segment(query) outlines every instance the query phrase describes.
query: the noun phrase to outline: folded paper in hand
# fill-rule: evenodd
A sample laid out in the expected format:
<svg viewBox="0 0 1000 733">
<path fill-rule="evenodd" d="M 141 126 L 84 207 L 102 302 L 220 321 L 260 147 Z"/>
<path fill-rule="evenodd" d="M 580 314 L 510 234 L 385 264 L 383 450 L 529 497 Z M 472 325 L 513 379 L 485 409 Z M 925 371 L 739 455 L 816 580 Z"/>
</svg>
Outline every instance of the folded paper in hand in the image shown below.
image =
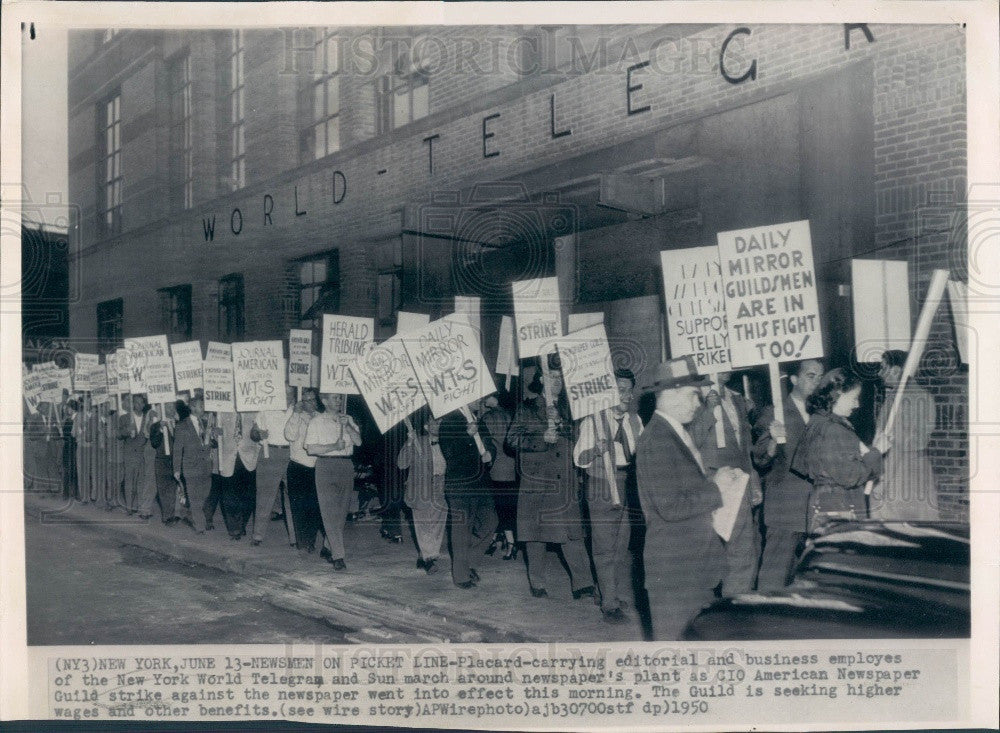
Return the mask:
<svg viewBox="0 0 1000 733">
<path fill-rule="evenodd" d="M 744 494 L 748 486 L 749 474 L 739 469 L 728 471 L 719 471 L 714 480 L 720 491 L 722 497 L 723 505 L 712 513 L 713 528 L 723 540 L 728 542 L 731 537 Z"/>
</svg>

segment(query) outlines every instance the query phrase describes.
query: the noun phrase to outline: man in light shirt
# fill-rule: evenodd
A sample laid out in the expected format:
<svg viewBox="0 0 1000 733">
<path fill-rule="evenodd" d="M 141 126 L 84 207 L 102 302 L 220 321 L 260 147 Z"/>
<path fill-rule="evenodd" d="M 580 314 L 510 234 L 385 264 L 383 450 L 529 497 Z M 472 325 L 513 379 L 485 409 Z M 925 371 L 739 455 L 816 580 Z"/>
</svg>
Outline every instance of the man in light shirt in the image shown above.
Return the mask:
<svg viewBox="0 0 1000 733">
<path fill-rule="evenodd" d="M 783 400 L 783 420 L 776 420 L 773 405 L 766 406 L 756 420 L 752 431 L 753 443 L 752 454 L 754 463 L 763 480 L 765 534 L 757 585 L 759 590 L 779 590 L 786 585 L 801 541 L 805 533 L 808 502 L 811 483 L 790 471 L 791 460 L 810 420 L 805 403 L 815 390 L 824 372 L 823 364 L 819 360 L 810 359 L 791 365 L 788 372 L 791 389 L 787 399 Z M 783 443 L 778 443 L 778 438 L 785 438 Z"/>
<path fill-rule="evenodd" d="M 289 461 L 287 473 L 287 484 L 289 507 L 292 513 L 292 524 L 296 537 L 296 545 L 301 555 L 314 552 L 316 536 L 321 526 L 320 511 L 316 492 L 315 477 L 316 457 L 308 454 L 305 443 L 309 425 L 317 412 L 318 403 L 316 390 L 309 388 L 302 390 L 301 399 L 296 403 L 284 429 L 284 437 L 289 443 Z"/>
<path fill-rule="evenodd" d="M 270 522 L 271 511 L 279 494 L 281 484 L 285 482 L 290 458 L 289 453 L 289 442 L 285 437 L 285 427 L 295 411 L 295 388 L 286 385 L 286 410 L 261 411 L 256 414 L 250 435 L 251 439 L 259 444 L 267 446 L 266 453 L 262 451 L 257 464 L 257 490 L 253 529 L 252 545 L 261 545 Z M 284 507 L 285 520 L 290 543 L 295 545 L 295 536 L 291 514 L 286 500 Z M 287 497 L 287 492 L 281 492 L 282 497 Z"/>
<path fill-rule="evenodd" d="M 316 492 L 322 520 L 321 528 L 330 547 L 331 559 L 334 570 L 341 571 L 346 570 L 344 542 L 344 530 L 347 512 L 354 489 L 355 470 L 352 458 L 355 447 L 361 444 L 360 430 L 353 419 L 345 413 L 345 395 L 323 393 L 321 397 L 322 412 L 310 421 L 305 438 L 305 449 L 308 454 L 316 457 Z"/>
<path fill-rule="evenodd" d="M 637 441 L 642 431 L 642 422 L 636 414 L 630 412 L 636 378 L 629 369 L 615 370 L 620 402 L 607 414 L 592 415 L 581 421 L 579 437 L 574 448 L 574 463 L 586 472 L 586 494 L 589 513 L 592 555 L 598 583 L 599 598 L 604 620 L 609 623 L 619 624 L 629 620 L 623 609 L 632 601 L 632 563 L 629 551 L 631 524 L 627 495 L 634 477 L 634 459 Z M 610 486 L 604 464 L 607 457 L 614 459 L 615 486 Z M 597 420 L 602 420 L 602 431 L 597 430 Z"/>
<path fill-rule="evenodd" d="M 251 435 L 254 413 L 224 412 L 217 414 L 217 425 L 220 431 L 218 442 L 219 473 L 221 478 L 221 506 L 224 520 L 231 539 L 238 540 L 245 535 L 248 522 L 255 506 L 256 480 L 256 468 L 261 448 L 260 444 L 253 441 Z"/>
</svg>

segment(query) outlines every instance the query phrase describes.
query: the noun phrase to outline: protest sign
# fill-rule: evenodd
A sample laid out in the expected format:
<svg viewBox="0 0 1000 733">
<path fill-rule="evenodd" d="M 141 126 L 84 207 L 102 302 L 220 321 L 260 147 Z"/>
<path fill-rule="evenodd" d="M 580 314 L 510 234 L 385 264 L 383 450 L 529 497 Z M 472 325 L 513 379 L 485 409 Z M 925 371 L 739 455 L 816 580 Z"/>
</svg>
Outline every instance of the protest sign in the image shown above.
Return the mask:
<svg viewBox="0 0 1000 733">
<path fill-rule="evenodd" d="M 285 369 L 281 340 L 268 341 L 239 342 L 232 344 L 232 359 L 237 412 L 246 412 L 266 410 L 286 410 Z"/>
<path fill-rule="evenodd" d="M 98 364 L 93 367 L 89 376 L 89 383 L 91 395 L 91 404 L 96 406 L 104 403 L 108 401 L 110 396 L 109 393 L 106 372 L 106 366 Z"/>
<path fill-rule="evenodd" d="M 203 389 L 202 370 L 202 354 L 199 340 L 170 345 L 175 377 L 178 390 L 194 392 L 194 389 Z"/>
<path fill-rule="evenodd" d="M 50 370 L 39 372 L 41 380 L 41 389 L 38 401 L 58 405 L 62 403 L 63 387 L 61 383 L 61 372 L 69 370 L 52 369 Z"/>
<path fill-rule="evenodd" d="M 106 381 L 108 386 L 108 390 L 109 394 L 116 395 L 121 391 L 120 386 L 118 369 L 117 364 L 117 353 L 108 353 L 105 358 Z"/>
<path fill-rule="evenodd" d="M 522 359 L 554 352 L 556 348 L 555 340 L 562 335 L 562 323 L 557 278 L 552 277 L 512 282 L 512 292 L 516 325 L 515 336 L 518 357 Z"/>
<path fill-rule="evenodd" d="M 294 387 L 301 388 L 310 386 L 312 359 L 312 331 L 308 329 L 291 329 L 289 335 L 288 384 Z"/>
<path fill-rule="evenodd" d="M 155 363 L 154 369 L 157 382 L 153 384 L 153 394 L 159 395 L 173 392 L 173 376 L 166 335 L 145 337 L 126 338 L 124 342 L 125 350 L 124 363 L 129 372 L 130 390 L 133 394 L 147 394 L 151 404 L 158 404 L 149 393 L 147 382 L 147 369 L 151 363 Z M 169 389 L 163 371 L 165 362 L 170 368 Z M 119 363 L 123 361 L 120 356 Z"/>
<path fill-rule="evenodd" d="M 143 372 L 143 378 L 148 402 L 154 405 L 163 404 L 177 400 L 172 361 L 168 358 L 155 357 L 146 362 Z"/>
<path fill-rule="evenodd" d="M 428 404 L 435 417 L 441 417 L 491 393 L 496 389 L 480 349 L 478 334 L 465 319 L 446 317 L 435 321 L 421 329 L 406 334 L 402 340 Z"/>
<path fill-rule="evenodd" d="M 425 314 L 400 311 L 397 312 L 397 322 L 396 333 L 399 334 L 424 327 L 430 323 L 430 316 Z"/>
<path fill-rule="evenodd" d="M 907 261 L 869 260 L 851 260 L 851 267 L 853 308 L 856 360 L 861 363 L 879 362 L 884 352 L 891 349 L 906 349 L 911 340 L 910 299 Z"/>
<path fill-rule="evenodd" d="M 57 388 L 59 391 L 55 401 L 61 402 L 64 392 L 72 394 L 73 390 L 72 375 L 72 370 L 69 368 L 61 368 L 50 373 L 54 374 L 57 380 Z"/>
<path fill-rule="evenodd" d="M 823 350 L 809 223 L 804 220 L 762 227 L 718 233 L 719 259 L 721 264 L 731 363 L 736 368 L 767 364 L 769 371 L 772 402 L 776 414 L 783 414 L 783 400 L 778 363 L 782 361 L 822 358 Z"/>
<path fill-rule="evenodd" d="M 124 348 L 116 349 L 115 356 L 115 367 L 117 371 L 118 377 L 119 388 L 122 393 L 128 393 L 132 392 L 132 370 L 129 368 L 130 358 L 128 351 Z"/>
<path fill-rule="evenodd" d="M 30 414 L 37 414 L 38 410 L 37 407 L 41 400 L 43 372 L 33 371 L 23 376 L 23 394 L 26 407 Z"/>
<path fill-rule="evenodd" d="M 366 353 L 359 359 L 351 364 L 349 368 L 366 403 L 380 430 L 383 434 L 425 404 L 426 400 L 420 387 L 417 376 L 403 342 L 404 336 L 397 335 L 378 345 L 370 344 Z"/>
<path fill-rule="evenodd" d="M 808 220 L 748 229 L 722 232 L 717 235 L 724 288 L 725 311 L 729 334 L 730 359 L 735 369 L 783 361 L 823 357 L 822 338 L 809 225 Z"/>
<path fill-rule="evenodd" d="M 374 319 L 339 315 L 323 314 L 321 356 L 320 391 L 324 393 L 345 394 L 359 394 L 358 389 L 348 370 L 350 363 L 364 354 L 374 335 Z"/>
<path fill-rule="evenodd" d="M 99 358 L 97 354 L 76 353 L 74 358 L 73 383 L 76 391 L 81 392 L 85 392 L 90 390 L 90 377 L 91 373 L 99 363 Z"/>
<path fill-rule="evenodd" d="M 698 374 L 716 374 L 730 369 L 728 337 L 718 247 L 708 246 L 664 251 L 660 253 L 663 276 L 670 351 L 672 359 L 692 355 Z"/>
<path fill-rule="evenodd" d="M 967 287 L 966 282 L 949 280 L 947 284 L 947 291 L 955 330 L 956 344 L 961 362 L 965 364 L 969 364 L 969 333 L 971 329 L 969 321 L 969 311 L 967 303 Z"/>
<path fill-rule="evenodd" d="M 604 312 L 597 312 L 595 313 L 585 313 L 569 314 L 567 328 L 568 333 L 573 333 L 591 326 L 604 323 Z"/>
<path fill-rule="evenodd" d="M 454 315 L 461 315 L 466 318 L 471 326 L 475 329 L 477 333 L 481 333 L 481 301 L 479 297 L 473 296 L 454 296 Z"/>
<path fill-rule="evenodd" d="M 617 405 L 620 401 L 610 349 L 603 324 L 596 324 L 561 338 L 557 343 L 565 389 L 572 417 L 577 420 Z"/>
<path fill-rule="evenodd" d="M 204 404 L 205 410 L 209 412 L 235 412 L 234 382 L 231 346 L 209 341 L 203 366 Z"/>
</svg>

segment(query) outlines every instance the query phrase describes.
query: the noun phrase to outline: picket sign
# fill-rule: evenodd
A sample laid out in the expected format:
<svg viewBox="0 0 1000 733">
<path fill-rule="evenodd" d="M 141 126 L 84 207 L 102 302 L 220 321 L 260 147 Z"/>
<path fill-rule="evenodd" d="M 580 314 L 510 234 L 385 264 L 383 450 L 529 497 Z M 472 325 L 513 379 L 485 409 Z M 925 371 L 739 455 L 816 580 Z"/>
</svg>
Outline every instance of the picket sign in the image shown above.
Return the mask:
<svg viewBox="0 0 1000 733">
<path fill-rule="evenodd" d="M 356 361 L 350 365 L 349 369 L 366 404 L 380 431 L 384 434 L 401 421 L 408 420 L 409 415 L 427 403 L 424 394 L 405 346 L 406 335 L 396 335 L 379 344 L 369 344 L 364 354 Z"/>
<path fill-rule="evenodd" d="M 312 362 L 312 331 L 308 329 L 291 329 L 289 333 L 288 348 L 289 357 L 288 362 L 288 384 L 299 390 L 304 387 L 310 387 Z"/>
<path fill-rule="evenodd" d="M 661 251 L 660 256 L 664 285 L 667 330 L 672 358 L 692 356 L 697 373 L 709 376 L 716 391 L 722 396 L 719 373 L 726 370 L 730 362 L 719 254 L 717 245 Z M 722 406 L 714 407 L 716 445 L 720 448 L 726 448 Z"/>
<path fill-rule="evenodd" d="M 368 346 L 374 339 L 374 319 L 341 315 L 323 314 L 322 325 L 321 356 L 321 366 L 319 383 L 320 391 L 324 393 L 345 394 L 359 394 L 358 388 L 349 371 L 349 365 L 364 354 Z"/>
<path fill-rule="evenodd" d="M 781 361 L 816 359 L 823 358 L 822 336 L 809 223 L 804 220 L 717 233 L 728 335 L 730 360 L 735 369 L 764 364 L 768 369 L 775 416 L 783 416 L 783 397 L 780 385 L 779 365 Z"/>
<path fill-rule="evenodd" d="M 891 436 L 895 419 L 902 401 L 904 391 L 908 381 L 915 373 L 925 350 L 932 322 L 942 299 L 948 282 L 949 271 L 935 268 L 918 321 L 891 407 L 885 423 L 884 432 L 885 436 Z M 864 492 L 869 495 L 873 489 L 874 481 L 868 481 Z"/>
<path fill-rule="evenodd" d="M 464 316 L 477 333 L 481 333 L 481 299 L 476 296 L 456 296 L 454 298 L 454 314 Z"/>
<path fill-rule="evenodd" d="M 956 344 L 961 362 L 969 365 L 969 333 L 971 329 L 969 322 L 969 310 L 967 302 L 967 287 L 966 282 L 949 280 L 947 284 L 947 288 L 956 337 Z"/>
<path fill-rule="evenodd" d="M 565 336 L 558 341 L 557 348 L 560 356 L 564 386 L 572 417 L 578 421 L 592 416 L 595 427 L 595 437 L 602 442 L 607 439 L 604 423 L 605 419 L 611 419 L 609 412 L 620 400 L 610 349 L 603 323 L 597 323 Z M 607 480 L 612 490 L 612 500 L 615 505 L 620 505 L 613 453 L 607 450 L 602 452 L 602 462 Z"/>
</svg>

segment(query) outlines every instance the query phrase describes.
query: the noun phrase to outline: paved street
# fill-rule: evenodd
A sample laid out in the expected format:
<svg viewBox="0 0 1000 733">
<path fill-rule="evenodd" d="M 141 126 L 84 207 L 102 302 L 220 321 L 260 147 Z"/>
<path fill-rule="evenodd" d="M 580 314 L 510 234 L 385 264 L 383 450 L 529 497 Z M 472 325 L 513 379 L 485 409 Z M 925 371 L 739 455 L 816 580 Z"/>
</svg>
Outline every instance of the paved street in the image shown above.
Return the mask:
<svg viewBox="0 0 1000 733">
<path fill-rule="evenodd" d="M 205 566 L 182 563 L 156 552 L 107 538 L 100 533 L 78 525 L 28 523 L 26 529 L 27 599 L 28 644 L 79 644 L 274 643 L 289 641 L 315 641 L 325 643 L 344 643 L 347 629 L 278 608 L 260 598 L 242 576 Z"/>
<path fill-rule="evenodd" d="M 346 526 L 347 571 L 339 573 L 315 554 L 302 557 L 288 545 L 282 522 L 271 522 L 262 546 L 229 540 L 219 518 L 214 531 L 199 537 L 183 524 L 167 527 L 155 519 L 146 525 L 119 512 L 107 513 L 94 505 L 66 504 L 62 499 L 35 494 L 26 497 L 28 610 L 30 643 L 86 643 L 275 642 L 294 640 L 360 643 L 417 643 L 431 641 L 534 641 L 601 642 L 637 640 L 641 635 L 637 625 L 608 625 L 590 598 L 572 600 L 567 576 L 556 556 L 549 557 L 548 598 L 531 598 L 522 555 L 512 562 L 482 555 L 475 565 L 482 579 L 479 587 L 463 591 L 452 583 L 447 555 L 441 558 L 441 571 L 431 577 L 415 567 L 416 553 L 410 531 L 404 531 L 401 545 L 381 540 L 375 518 Z"/>
</svg>

